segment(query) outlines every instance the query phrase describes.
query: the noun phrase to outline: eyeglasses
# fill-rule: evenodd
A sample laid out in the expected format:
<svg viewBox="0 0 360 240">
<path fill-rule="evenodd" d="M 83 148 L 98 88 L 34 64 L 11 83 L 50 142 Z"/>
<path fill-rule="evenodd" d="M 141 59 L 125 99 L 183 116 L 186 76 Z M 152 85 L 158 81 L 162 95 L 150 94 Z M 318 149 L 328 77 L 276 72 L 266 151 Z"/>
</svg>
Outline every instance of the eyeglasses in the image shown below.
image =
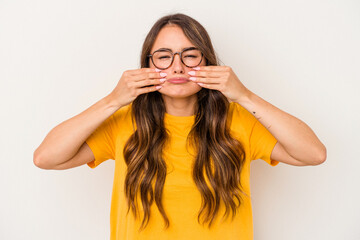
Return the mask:
<svg viewBox="0 0 360 240">
<path fill-rule="evenodd" d="M 172 64 L 174 60 L 175 54 L 179 54 L 182 63 L 186 66 L 192 68 L 198 66 L 202 61 L 203 57 L 203 53 L 198 49 L 194 47 L 190 47 L 192 48 L 187 48 L 180 52 L 175 52 L 174 54 L 171 50 L 167 49 L 162 49 L 156 50 L 153 54 L 147 55 L 147 56 L 151 58 L 151 60 L 155 67 L 162 70 L 169 68 Z"/>
</svg>

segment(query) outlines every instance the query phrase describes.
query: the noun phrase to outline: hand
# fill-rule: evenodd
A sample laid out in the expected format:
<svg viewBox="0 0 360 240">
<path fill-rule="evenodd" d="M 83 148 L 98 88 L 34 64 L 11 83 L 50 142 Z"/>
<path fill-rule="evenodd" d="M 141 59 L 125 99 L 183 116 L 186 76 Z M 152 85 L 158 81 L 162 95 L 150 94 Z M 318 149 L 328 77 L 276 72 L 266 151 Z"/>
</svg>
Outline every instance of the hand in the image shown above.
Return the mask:
<svg viewBox="0 0 360 240">
<path fill-rule="evenodd" d="M 192 76 L 191 80 L 196 83 L 202 87 L 210 89 L 218 90 L 224 94 L 230 101 L 237 102 L 239 103 L 240 99 L 247 97 L 249 94 L 249 90 L 244 86 L 230 67 L 226 66 L 200 66 L 193 68 L 193 69 L 198 71 L 194 71 L 188 72 L 190 76 Z"/>
<path fill-rule="evenodd" d="M 131 103 L 137 96 L 142 94 L 159 90 L 162 86 L 165 79 L 160 79 L 165 77 L 167 73 L 160 73 L 160 69 L 150 68 L 140 68 L 142 69 L 128 70 L 123 73 L 123 74 L 114 90 L 109 94 L 110 99 L 114 102 L 116 106 L 120 107 L 125 106 Z"/>
</svg>

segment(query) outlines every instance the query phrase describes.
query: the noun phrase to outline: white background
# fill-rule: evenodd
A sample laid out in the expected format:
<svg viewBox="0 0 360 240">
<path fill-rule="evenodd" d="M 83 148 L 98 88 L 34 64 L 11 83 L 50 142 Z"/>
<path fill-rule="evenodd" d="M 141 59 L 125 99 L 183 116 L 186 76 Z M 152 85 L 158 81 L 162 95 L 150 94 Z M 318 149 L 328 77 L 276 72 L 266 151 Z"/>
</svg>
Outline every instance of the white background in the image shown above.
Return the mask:
<svg viewBox="0 0 360 240">
<path fill-rule="evenodd" d="M 33 153 L 49 131 L 61 122 L 78 114 L 111 92 L 125 70 L 138 68 L 142 43 L 147 33 L 156 20 L 166 14 L 181 12 L 194 17 L 208 30 L 216 51 L 223 65 L 231 66 L 239 78 L 250 90 L 281 109 L 299 118 L 309 125 L 327 147 L 328 159 L 323 165 L 308 167 L 297 167 L 281 164 L 273 168 L 260 159 L 252 163 L 251 175 L 255 240 L 302 240 L 306 239 L 347 240 L 360 239 L 359 224 L 360 220 L 359 161 L 360 85 L 360 3 L 355 0 L 328 0 L 216 1 L 129 1 L 71 0 L 57 1 L 35 0 L 30 1 L 0 0 L 0 91 L 1 113 L 0 137 L 1 155 L 0 182 L 0 239 L 31 239 L 44 240 L 85 239 L 89 240 L 108 239 L 111 194 L 113 177 L 114 161 L 108 160 L 93 170 L 86 166 L 60 171 L 39 169 L 33 163 Z"/>
</svg>

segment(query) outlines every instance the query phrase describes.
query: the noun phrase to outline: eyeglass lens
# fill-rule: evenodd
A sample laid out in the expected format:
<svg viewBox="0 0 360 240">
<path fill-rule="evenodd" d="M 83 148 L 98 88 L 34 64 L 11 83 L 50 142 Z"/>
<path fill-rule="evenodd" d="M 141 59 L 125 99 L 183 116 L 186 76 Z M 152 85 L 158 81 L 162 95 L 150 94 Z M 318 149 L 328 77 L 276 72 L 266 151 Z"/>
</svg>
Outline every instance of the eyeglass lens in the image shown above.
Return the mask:
<svg viewBox="0 0 360 240">
<path fill-rule="evenodd" d="M 169 51 L 163 50 L 165 51 L 158 51 L 153 54 L 153 61 L 154 65 L 158 68 L 167 68 L 171 65 L 173 56 L 173 53 Z M 182 53 L 182 59 L 183 63 L 189 67 L 195 67 L 200 64 L 202 56 L 200 50 L 196 49 L 189 49 L 191 50 L 187 50 Z"/>
</svg>

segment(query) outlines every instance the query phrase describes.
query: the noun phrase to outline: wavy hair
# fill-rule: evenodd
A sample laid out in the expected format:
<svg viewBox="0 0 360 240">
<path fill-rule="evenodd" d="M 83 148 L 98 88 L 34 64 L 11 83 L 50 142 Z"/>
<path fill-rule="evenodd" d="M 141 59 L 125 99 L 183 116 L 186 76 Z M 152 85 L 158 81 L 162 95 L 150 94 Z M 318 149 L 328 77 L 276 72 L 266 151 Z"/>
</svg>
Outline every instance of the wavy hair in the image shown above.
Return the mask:
<svg viewBox="0 0 360 240">
<path fill-rule="evenodd" d="M 235 217 L 236 209 L 242 203 L 242 188 L 240 180 L 240 174 L 245 160 L 245 151 L 240 142 L 231 136 L 228 123 L 229 113 L 229 101 L 220 91 L 203 88 L 197 93 L 197 104 L 195 108 L 195 121 L 187 138 L 187 144 L 191 144 L 196 151 L 196 155 L 192 171 L 192 177 L 202 197 L 202 204 L 197 218 L 200 224 L 200 216 L 206 212 L 204 223 L 208 222 L 209 229 L 219 210 L 221 199 L 224 203 L 226 208 L 224 216 L 228 216 L 230 208 Z M 162 151 L 169 137 L 164 124 L 165 106 L 161 93 L 156 91 L 139 95 L 131 104 L 132 118 L 136 123 L 137 128 L 126 143 L 123 152 L 125 161 L 127 165 L 127 171 L 124 189 L 128 205 L 128 214 L 131 207 L 134 216 L 138 217 L 137 196 L 139 190 L 144 213 L 143 221 L 139 230 L 145 229 L 150 219 L 150 207 L 154 200 L 165 222 L 167 229 L 170 224 L 162 203 L 162 193 L 166 177 L 167 167 L 162 155 Z M 217 66 L 218 62 L 209 35 L 202 25 L 194 19 L 186 15 L 179 13 L 165 16 L 159 19 L 153 26 L 144 41 L 141 54 L 141 68 L 150 67 L 148 55 L 160 30 L 168 24 L 174 24 L 181 27 L 186 36 L 204 55 L 207 65 Z M 207 184 L 206 177 L 211 186 Z M 156 179 L 155 186 L 152 184 Z"/>
</svg>

